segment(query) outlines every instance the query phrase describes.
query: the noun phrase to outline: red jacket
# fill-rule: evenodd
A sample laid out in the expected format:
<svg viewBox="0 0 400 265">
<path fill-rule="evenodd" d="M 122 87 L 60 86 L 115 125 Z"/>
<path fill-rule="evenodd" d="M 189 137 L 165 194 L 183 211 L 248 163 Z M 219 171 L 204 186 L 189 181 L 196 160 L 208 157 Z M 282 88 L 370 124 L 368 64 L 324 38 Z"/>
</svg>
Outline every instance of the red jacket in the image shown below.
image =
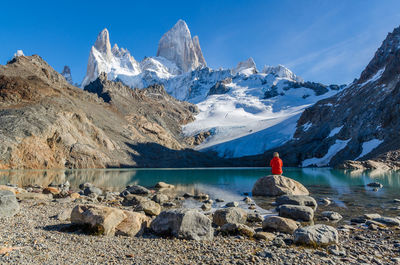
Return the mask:
<svg viewBox="0 0 400 265">
<path fill-rule="evenodd" d="M 274 157 L 270 162 L 270 166 L 272 169 L 272 174 L 275 175 L 279 175 L 283 173 L 282 169 L 283 165 L 283 164 L 282 160 L 278 157 Z"/>
</svg>

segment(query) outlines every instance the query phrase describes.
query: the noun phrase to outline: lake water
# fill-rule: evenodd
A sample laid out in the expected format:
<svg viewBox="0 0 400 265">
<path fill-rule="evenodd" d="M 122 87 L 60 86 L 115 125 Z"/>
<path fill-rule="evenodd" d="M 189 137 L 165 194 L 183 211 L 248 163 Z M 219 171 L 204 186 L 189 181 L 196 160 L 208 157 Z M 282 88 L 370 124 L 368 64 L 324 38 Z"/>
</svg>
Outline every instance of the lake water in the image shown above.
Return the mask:
<svg viewBox="0 0 400 265">
<path fill-rule="evenodd" d="M 253 185 L 258 178 L 269 174 L 269 169 L 263 168 L 208 168 L 206 169 L 127 169 L 71 170 L 52 170 L 0 171 L 0 184 L 10 183 L 24 186 L 37 184 L 45 187 L 51 183 L 60 184 L 68 180 L 72 187 L 76 187 L 81 183 L 90 182 L 99 187 L 120 192 L 126 185 L 137 184 L 150 188 L 160 181 L 176 185 L 180 190 L 193 192 L 197 191 L 209 193 L 212 198 L 221 198 L 227 201 L 240 201 L 246 192 L 251 192 Z M 355 215 L 353 213 L 377 212 L 392 216 L 400 215 L 400 211 L 393 208 L 400 206 L 393 203 L 393 199 L 400 198 L 400 171 L 355 171 L 335 170 L 327 168 L 286 168 L 284 175 L 300 182 L 308 188 L 312 196 L 317 199 L 325 197 L 331 198 L 335 203 L 325 208 L 329 210 L 335 209 L 345 216 Z M 271 209 L 272 198 L 254 198 L 256 203 L 264 209 Z M 365 184 L 377 181 L 385 186 L 376 192 Z"/>
</svg>

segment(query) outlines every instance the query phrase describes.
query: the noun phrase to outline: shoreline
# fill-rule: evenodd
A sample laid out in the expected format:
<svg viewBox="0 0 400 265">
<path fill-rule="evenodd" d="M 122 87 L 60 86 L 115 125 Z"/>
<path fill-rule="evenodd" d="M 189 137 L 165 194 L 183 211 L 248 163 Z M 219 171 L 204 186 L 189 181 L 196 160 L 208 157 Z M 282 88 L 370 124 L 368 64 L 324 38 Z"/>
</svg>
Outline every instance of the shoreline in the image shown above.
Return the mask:
<svg viewBox="0 0 400 265">
<path fill-rule="evenodd" d="M 78 205 L 95 205 L 131 211 L 137 211 L 134 206 L 124 206 L 125 199 L 117 193 L 106 192 L 102 195 L 79 195 L 75 192 L 69 191 L 62 196 L 62 187 L 25 187 L 25 190 L 9 187 L 16 190 L 21 210 L 13 217 L 3 218 L 0 227 L 0 251 L 6 247 L 11 249 L 0 256 L 1 263 L 36 264 L 44 263 L 49 264 L 71 263 L 80 264 L 103 264 L 107 263 L 130 264 L 279 264 L 331 264 L 335 263 L 356 264 L 364 263 L 375 264 L 398 264 L 400 252 L 400 227 L 390 227 L 382 225 L 366 225 L 361 222 L 357 224 L 348 220 L 337 228 L 339 240 L 336 246 L 322 247 L 309 247 L 295 244 L 293 235 L 277 231 L 266 231 L 262 229 L 263 224 L 258 220 L 254 222 L 246 221 L 245 225 L 256 233 L 251 236 L 238 230 L 227 234 L 213 224 L 214 237 L 210 240 L 197 241 L 157 235 L 148 226 L 139 237 L 120 236 L 101 236 L 91 235 L 85 227 L 72 224 L 65 212 L 70 211 Z M 172 188 L 159 188 L 146 195 L 134 195 L 135 197 L 151 198 L 155 195 L 166 195 L 170 198 L 161 205 L 162 211 L 182 208 L 182 204 L 187 200 L 206 201 L 208 195 L 198 195 L 198 199 L 184 197 Z M 204 215 L 212 219 L 212 215 L 204 211 Z M 157 218 L 146 215 L 153 221 Z M 323 222 L 315 219 L 315 223 Z M 168 207 L 163 206 L 170 203 Z M 353 221 L 359 217 L 355 216 Z"/>
</svg>

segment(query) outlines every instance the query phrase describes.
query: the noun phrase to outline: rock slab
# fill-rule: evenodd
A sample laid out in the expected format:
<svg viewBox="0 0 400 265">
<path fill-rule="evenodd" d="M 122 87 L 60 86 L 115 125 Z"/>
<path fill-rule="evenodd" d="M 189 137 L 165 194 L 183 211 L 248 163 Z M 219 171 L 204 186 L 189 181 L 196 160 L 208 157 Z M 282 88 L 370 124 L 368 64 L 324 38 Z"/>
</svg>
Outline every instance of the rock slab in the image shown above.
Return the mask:
<svg viewBox="0 0 400 265">
<path fill-rule="evenodd" d="M 314 212 L 313 209 L 307 206 L 289 205 L 281 205 L 279 209 L 279 216 L 289 218 L 295 220 L 300 220 L 305 222 L 309 222 L 313 220 L 314 216 Z"/>
</svg>

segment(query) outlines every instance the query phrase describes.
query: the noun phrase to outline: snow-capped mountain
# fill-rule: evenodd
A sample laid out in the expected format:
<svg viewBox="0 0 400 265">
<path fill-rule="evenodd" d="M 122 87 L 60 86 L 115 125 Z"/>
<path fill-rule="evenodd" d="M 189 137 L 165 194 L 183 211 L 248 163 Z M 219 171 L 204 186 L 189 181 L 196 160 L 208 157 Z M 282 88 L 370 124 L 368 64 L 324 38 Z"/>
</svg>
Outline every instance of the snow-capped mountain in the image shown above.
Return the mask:
<svg viewBox="0 0 400 265">
<path fill-rule="evenodd" d="M 133 88 L 143 88 L 155 84 L 162 84 L 167 92 L 175 98 L 197 104 L 200 111 L 195 121 L 187 125 L 183 129 L 184 134 L 189 137 L 206 133 L 209 137 L 195 148 L 201 150 L 213 150 L 225 157 L 237 157 L 248 155 L 259 154 L 270 148 L 280 145 L 293 138 L 297 120 L 304 109 L 319 100 L 336 94 L 341 87 L 337 86 L 327 86 L 317 83 L 305 82 L 284 66 L 265 66 L 262 71 L 258 70 L 256 64 L 252 58 L 245 60 L 232 69 L 212 69 L 207 66 L 201 50 L 198 36 L 192 38 L 188 27 L 183 20 L 179 20 L 160 40 L 156 57 L 147 57 L 138 63 L 126 49 L 118 48 L 116 43 L 112 49 L 108 32 L 106 28 L 99 34 L 95 43 L 90 52 L 87 73 L 82 83 L 82 87 L 86 86 L 97 78 L 101 72 L 105 72 L 110 80 L 117 80 Z"/>
<path fill-rule="evenodd" d="M 64 65 L 63 72 L 62 70 L 61 74 L 66 80 L 69 84 L 74 85 L 73 83 L 72 74 L 71 76 L 71 71 L 70 67 L 66 65 L 65 67 Z"/>
</svg>

